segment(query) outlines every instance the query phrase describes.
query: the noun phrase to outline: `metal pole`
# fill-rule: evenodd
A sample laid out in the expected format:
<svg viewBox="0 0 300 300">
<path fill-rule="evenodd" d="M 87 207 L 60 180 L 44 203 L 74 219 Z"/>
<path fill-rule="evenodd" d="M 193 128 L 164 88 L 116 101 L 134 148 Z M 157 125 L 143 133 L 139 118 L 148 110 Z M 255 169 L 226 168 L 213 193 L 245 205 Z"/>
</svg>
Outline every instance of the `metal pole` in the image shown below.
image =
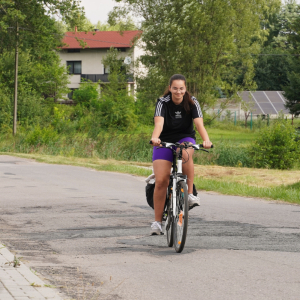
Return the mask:
<svg viewBox="0 0 300 300">
<path fill-rule="evenodd" d="M 251 115 L 250 126 L 251 131 L 252 129 L 252 124 L 253 126 L 252 121 L 252 113 L 251 111 Z"/>
<path fill-rule="evenodd" d="M 19 28 L 18 23 L 17 21 L 16 28 L 16 32 L 17 32 L 16 36 L 16 40 L 15 57 L 15 77 L 14 96 L 14 109 L 13 126 L 13 134 L 15 137 L 17 130 L 17 103 L 18 85 L 18 42 Z"/>
</svg>

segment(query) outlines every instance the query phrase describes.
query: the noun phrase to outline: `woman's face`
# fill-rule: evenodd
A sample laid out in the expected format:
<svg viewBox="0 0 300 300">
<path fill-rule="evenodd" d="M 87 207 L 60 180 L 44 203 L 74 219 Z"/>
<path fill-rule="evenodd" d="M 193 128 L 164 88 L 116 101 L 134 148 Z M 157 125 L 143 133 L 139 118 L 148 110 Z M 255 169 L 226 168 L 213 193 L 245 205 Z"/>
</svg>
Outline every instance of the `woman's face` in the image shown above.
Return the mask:
<svg viewBox="0 0 300 300">
<path fill-rule="evenodd" d="M 183 80 L 174 80 L 171 85 L 170 87 L 169 85 L 169 91 L 171 92 L 172 96 L 172 100 L 177 101 L 182 101 L 183 99 L 183 97 L 186 91 L 185 81 Z"/>
</svg>

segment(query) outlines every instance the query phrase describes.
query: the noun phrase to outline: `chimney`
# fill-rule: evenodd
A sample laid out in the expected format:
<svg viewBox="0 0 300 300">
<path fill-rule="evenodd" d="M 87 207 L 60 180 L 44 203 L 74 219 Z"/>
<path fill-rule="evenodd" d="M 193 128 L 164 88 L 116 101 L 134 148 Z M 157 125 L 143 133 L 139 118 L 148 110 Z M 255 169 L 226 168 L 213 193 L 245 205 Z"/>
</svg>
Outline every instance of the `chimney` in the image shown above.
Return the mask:
<svg viewBox="0 0 300 300">
<path fill-rule="evenodd" d="M 75 26 L 75 32 L 77 32 L 77 26 Z"/>
</svg>

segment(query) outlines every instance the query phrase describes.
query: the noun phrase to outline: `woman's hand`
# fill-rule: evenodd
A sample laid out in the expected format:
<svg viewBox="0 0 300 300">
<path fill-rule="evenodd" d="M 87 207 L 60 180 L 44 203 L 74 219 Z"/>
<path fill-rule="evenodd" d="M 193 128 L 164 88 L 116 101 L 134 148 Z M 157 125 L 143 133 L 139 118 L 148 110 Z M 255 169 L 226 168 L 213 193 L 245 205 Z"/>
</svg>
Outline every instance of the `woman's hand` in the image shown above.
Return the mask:
<svg viewBox="0 0 300 300">
<path fill-rule="evenodd" d="M 151 138 L 152 145 L 155 146 L 160 146 L 161 142 L 162 141 L 158 138 Z"/>
<path fill-rule="evenodd" d="M 207 149 L 211 148 L 212 142 L 211 144 L 210 140 L 205 140 L 207 141 L 203 141 L 203 147 Z"/>
</svg>

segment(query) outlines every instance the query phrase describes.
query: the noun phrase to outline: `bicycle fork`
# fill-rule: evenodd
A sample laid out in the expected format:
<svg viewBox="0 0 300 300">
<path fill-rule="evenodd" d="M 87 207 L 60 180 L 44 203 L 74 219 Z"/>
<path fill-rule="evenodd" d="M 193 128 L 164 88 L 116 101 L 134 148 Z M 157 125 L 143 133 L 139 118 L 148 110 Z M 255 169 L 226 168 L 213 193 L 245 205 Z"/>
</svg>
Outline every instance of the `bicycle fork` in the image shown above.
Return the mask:
<svg viewBox="0 0 300 300">
<path fill-rule="evenodd" d="M 176 192 L 177 194 L 176 186 L 179 181 L 183 181 L 186 182 L 186 179 L 181 177 L 177 175 L 178 176 L 173 176 L 173 185 L 172 202 L 173 216 L 175 219 L 176 215 L 177 205 L 176 200 L 177 202 Z M 178 159 L 177 162 L 177 174 L 181 174 L 182 176 L 182 159 Z"/>
</svg>

